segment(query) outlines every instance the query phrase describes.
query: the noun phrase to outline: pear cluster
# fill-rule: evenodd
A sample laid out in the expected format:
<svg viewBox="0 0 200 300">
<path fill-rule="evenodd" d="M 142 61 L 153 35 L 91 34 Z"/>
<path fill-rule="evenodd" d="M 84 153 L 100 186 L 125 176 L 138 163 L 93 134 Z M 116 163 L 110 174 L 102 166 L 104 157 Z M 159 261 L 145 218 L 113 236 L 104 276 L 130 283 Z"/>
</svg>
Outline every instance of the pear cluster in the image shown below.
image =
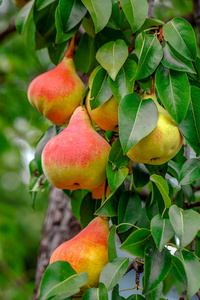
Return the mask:
<svg viewBox="0 0 200 300">
<path fill-rule="evenodd" d="M 93 127 L 91 119 L 102 129 L 106 131 L 118 131 L 118 111 L 119 105 L 114 96 L 97 108 L 91 110 L 91 90 L 93 81 L 98 68 L 94 70 L 90 78 L 89 87 L 85 105 L 80 105 L 82 101 L 82 96 L 85 90 L 85 86 L 79 77 L 76 71 L 73 58 L 73 38 L 68 50 L 62 61 L 52 70 L 38 76 L 31 83 L 28 90 L 28 98 L 31 104 L 36 108 L 55 125 L 63 126 L 67 125 L 60 133 L 48 141 L 43 150 L 42 155 L 42 165 L 44 173 L 47 178 L 52 185 L 60 189 L 67 189 L 71 190 L 82 189 L 88 190 L 92 192 L 93 198 L 98 199 L 102 197 L 105 189 L 106 169 L 109 157 L 111 146 Z M 60 260 L 69 262 L 76 272 L 80 273 L 84 271 L 88 273 L 89 277 L 88 283 L 80 289 L 83 293 L 88 287 L 97 287 L 101 271 L 108 262 L 108 249 L 107 240 L 109 231 L 108 218 L 97 217 L 90 222 L 88 226 L 72 239 L 60 245 L 53 253 L 50 260 L 50 263 Z M 183 139 L 176 124 L 167 111 L 158 104 L 155 95 L 147 95 L 143 101 L 149 97 L 153 99 L 158 109 L 158 119 L 156 127 L 152 132 L 137 143 L 127 154 L 130 160 L 138 163 L 155 164 L 162 164 L 171 159 L 180 149 L 183 143 Z M 106 192 L 109 193 L 109 186 Z"/>
</svg>

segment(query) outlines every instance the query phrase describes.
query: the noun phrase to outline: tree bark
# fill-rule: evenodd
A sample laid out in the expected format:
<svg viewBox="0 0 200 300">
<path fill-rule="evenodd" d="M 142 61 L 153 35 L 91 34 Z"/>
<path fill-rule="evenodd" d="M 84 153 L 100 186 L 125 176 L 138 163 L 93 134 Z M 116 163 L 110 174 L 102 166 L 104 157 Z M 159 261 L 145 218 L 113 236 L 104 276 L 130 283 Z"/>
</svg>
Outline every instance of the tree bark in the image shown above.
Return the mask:
<svg viewBox="0 0 200 300">
<path fill-rule="evenodd" d="M 39 300 L 39 294 L 40 284 L 43 274 L 49 263 L 49 260 L 52 253 L 61 243 L 70 239 L 80 232 L 81 228 L 80 224 L 77 219 L 73 215 L 71 209 L 70 199 L 64 194 L 62 190 L 57 189 L 53 187 L 50 194 L 49 202 L 43 227 L 42 235 L 41 239 L 36 271 L 35 290 L 33 300 Z"/>
<path fill-rule="evenodd" d="M 148 17 L 151 18 L 155 18 L 154 11 L 154 0 L 149 0 L 148 2 L 149 6 Z"/>
</svg>

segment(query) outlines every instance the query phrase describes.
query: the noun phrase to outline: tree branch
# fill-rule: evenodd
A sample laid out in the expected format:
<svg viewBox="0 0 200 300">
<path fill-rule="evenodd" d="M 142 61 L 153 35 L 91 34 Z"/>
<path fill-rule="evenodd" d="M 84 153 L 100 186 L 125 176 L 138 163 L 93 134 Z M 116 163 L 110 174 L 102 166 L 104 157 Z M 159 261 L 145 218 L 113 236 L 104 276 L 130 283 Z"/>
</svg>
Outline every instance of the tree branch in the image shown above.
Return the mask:
<svg viewBox="0 0 200 300">
<path fill-rule="evenodd" d="M 44 272 L 48 265 L 50 257 L 52 253 L 59 245 L 65 241 L 70 239 L 80 232 L 81 228 L 80 224 L 75 218 L 72 213 L 69 198 L 64 194 L 62 190 L 57 189 L 53 187 L 49 199 L 49 203 L 43 227 L 42 238 L 41 238 L 39 254 L 37 263 L 36 278 L 36 285 L 33 300 L 38 300 L 39 298 L 40 283 Z"/>
<path fill-rule="evenodd" d="M 148 3 L 149 5 L 148 18 L 155 18 L 154 11 L 154 0 L 149 0 Z"/>
</svg>

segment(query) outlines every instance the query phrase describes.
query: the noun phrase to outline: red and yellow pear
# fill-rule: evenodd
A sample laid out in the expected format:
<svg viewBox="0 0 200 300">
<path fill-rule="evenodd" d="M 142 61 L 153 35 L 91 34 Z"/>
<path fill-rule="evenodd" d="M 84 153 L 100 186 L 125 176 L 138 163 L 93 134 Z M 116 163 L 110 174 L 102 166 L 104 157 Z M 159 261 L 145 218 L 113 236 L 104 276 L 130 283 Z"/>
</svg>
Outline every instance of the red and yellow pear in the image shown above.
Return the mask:
<svg viewBox="0 0 200 300">
<path fill-rule="evenodd" d="M 86 99 L 86 106 L 89 114 L 92 120 L 102 129 L 106 131 L 114 131 L 118 132 L 118 110 L 119 104 L 115 97 L 113 96 L 107 101 L 98 107 L 94 109 L 91 109 L 90 101 L 92 100 L 91 95 L 91 89 L 94 78 L 96 74 L 99 69 L 99 67 L 97 67 L 93 72 L 90 77 L 89 86 L 90 89 Z"/>
<path fill-rule="evenodd" d="M 78 274 L 82 272 L 87 272 L 89 276 L 88 283 L 81 288 L 81 291 L 83 291 L 90 287 L 97 287 L 99 282 L 99 277 L 101 272 L 105 265 L 109 262 L 108 255 L 108 245 L 107 240 L 109 232 L 109 228 L 108 219 L 103 217 L 97 217 L 91 221 L 80 233 L 70 240 L 65 242 L 58 247 L 53 253 L 50 259 L 50 264 L 57 261 L 66 261 L 71 264 L 71 265 Z"/>
<path fill-rule="evenodd" d="M 93 190 L 102 184 L 106 178 L 106 170 L 110 149 L 111 148 L 107 141 L 96 132 L 93 128 L 89 115 L 84 107 L 79 106 L 74 112 L 67 127 L 59 134 L 48 141 L 43 150 L 42 157 L 42 165 L 44 173 L 49 181 L 56 187 L 62 189 L 71 189 L 69 190 L 84 189 Z"/>
<path fill-rule="evenodd" d="M 183 143 L 183 138 L 175 122 L 170 115 L 157 101 L 155 94 L 153 94 L 144 96 L 143 100 L 151 98 L 155 103 L 158 109 L 158 117 L 157 124 L 153 131 L 137 143 L 126 155 L 133 161 L 137 163 L 142 163 L 154 165 L 160 165 L 165 163 L 176 155 L 180 149 Z"/>
<path fill-rule="evenodd" d="M 65 56 L 61 62 L 53 69 L 40 75 L 33 80 L 30 85 L 28 91 L 28 98 L 30 103 L 41 112 L 44 116 L 50 120 L 53 124 L 62 126 L 63 125 L 68 124 L 70 118 L 75 109 L 79 106 L 82 100 L 82 95 L 84 91 L 85 87 L 83 83 L 77 74 L 73 58 L 73 44 L 74 38 L 72 38 L 69 48 Z"/>
</svg>

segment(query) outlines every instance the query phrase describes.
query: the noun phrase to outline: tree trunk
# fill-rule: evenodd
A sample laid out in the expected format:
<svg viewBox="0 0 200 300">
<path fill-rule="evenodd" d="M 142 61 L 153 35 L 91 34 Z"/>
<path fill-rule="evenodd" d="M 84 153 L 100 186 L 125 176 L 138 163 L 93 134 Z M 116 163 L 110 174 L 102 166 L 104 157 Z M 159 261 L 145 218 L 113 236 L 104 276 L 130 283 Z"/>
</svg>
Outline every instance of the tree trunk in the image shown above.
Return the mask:
<svg viewBox="0 0 200 300">
<path fill-rule="evenodd" d="M 39 295 L 40 283 L 44 272 L 49 263 L 49 260 L 52 253 L 61 243 L 70 239 L 80 232 L 81 228 L 80 224 L 77 220 L 73 215 L 71 209 L 70 199 L 64 194 L 62 190 L 57 189 L 53 187 L 51 191 L 49 199 L 49 203 L 43 227 L 42 235 L 41 239 L 36 272 L 36 285 L 33 300 L 39 300 Z"/>
</svg>

